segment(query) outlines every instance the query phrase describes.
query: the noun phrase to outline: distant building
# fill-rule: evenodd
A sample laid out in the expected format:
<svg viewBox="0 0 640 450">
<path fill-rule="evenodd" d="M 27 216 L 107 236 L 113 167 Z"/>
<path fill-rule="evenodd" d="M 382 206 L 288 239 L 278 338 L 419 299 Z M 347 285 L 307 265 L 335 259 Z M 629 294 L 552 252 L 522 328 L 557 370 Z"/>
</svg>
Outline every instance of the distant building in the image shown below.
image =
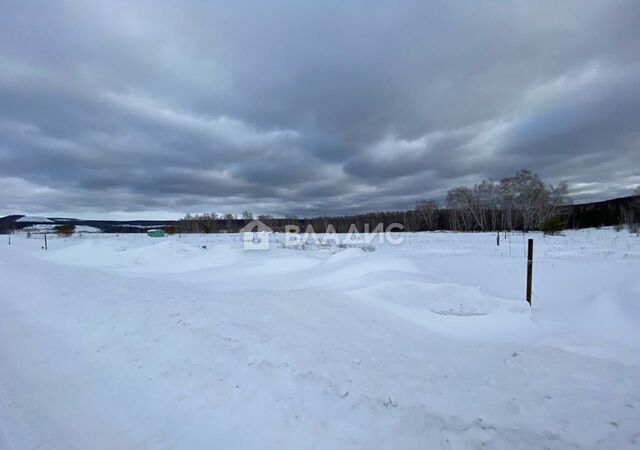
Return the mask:
<svg viewBox="0 0 640 450">
<path fill-rule="evenodd" d="M 147 235 L 150 237 L 165 237 L 165 231 L 162 229 L 151 229 L 147 231 Z"/>
</svg>

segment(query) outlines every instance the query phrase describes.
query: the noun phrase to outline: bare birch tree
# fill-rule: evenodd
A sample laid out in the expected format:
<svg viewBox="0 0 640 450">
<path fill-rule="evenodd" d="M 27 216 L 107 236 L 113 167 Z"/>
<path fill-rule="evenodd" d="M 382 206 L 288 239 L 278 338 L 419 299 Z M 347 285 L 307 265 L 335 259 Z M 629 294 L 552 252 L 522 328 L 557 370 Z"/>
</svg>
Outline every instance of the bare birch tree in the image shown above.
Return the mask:
<svg viewBox="0 0 640 450">
<path fill-rule="evenodd" d="M 415 210 L 424 221 L 425 222 L 427 231 L 433 230 L 435 227 L 435 220 L 439 210 L 439 204 L 436 200 L 431 199 L 417 202 Z"/>
</svg>

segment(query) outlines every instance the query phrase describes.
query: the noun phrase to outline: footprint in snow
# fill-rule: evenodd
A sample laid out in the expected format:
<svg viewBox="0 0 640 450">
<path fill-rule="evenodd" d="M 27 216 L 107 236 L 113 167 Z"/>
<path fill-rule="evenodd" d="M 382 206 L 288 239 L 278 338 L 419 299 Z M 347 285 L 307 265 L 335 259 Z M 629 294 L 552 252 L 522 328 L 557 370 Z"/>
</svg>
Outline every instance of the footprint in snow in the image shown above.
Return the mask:
<svg viewBox="0 0 640 450">
<path fill-rule="evenodd" d="M 385 407 L 392 407 L 394 408 L 398 406 L 397 402 L 394 397 L 390 396 L 382 402 Z"/>
</svg>

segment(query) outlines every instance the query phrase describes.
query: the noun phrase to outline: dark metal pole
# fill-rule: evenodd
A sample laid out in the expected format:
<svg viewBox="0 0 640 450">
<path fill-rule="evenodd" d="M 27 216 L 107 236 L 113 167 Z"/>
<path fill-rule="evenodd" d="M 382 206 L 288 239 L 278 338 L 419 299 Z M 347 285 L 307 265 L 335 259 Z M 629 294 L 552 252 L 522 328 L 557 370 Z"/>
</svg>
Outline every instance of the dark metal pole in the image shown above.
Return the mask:
<svg viewBox="0 0 640 450">
<path fill-rule="evenodd" d="M 527 276 L 526 299 L 530 306 L 531 305 L 532 285 L 532 277 L 533 255 L 533 239 L 528 239 L 528 244 L 527 267 Z"/>
<path fill-rule="evenodd" d="M 44 236 L 45 251 L 46 250 L 48 250 L 47 241 L 47 234 L 45 231 Z"/>
</svg>

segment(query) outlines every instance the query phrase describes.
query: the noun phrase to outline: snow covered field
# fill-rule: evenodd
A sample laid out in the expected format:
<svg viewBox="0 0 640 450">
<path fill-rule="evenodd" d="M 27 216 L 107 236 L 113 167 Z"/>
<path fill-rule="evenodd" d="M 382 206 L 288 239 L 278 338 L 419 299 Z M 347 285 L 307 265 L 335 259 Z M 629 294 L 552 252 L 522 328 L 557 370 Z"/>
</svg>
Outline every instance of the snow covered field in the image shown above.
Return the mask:
<svg viewBox="0 0 640 450">
<path fill-rule="evenodd" d="M 590 448 L 619 449 L 640 447 L 640 238 L 623 231 L 586 230 L 553 237 L 531 234 L 535 241 L 533 310 L 524 302 L 525 280 L 524 236 L 515 233 L 495 246 L 495 234 L 420 233 L 403 235 L 404 244 L 375 244 L 376 252 L 349 249 L 295 250 L 273 246 L 269 251 L 244 251 L 239 235 L 187 235 L 155 239 L 142 235 L 94 235 L 51 239 L 46 253 L 39 236 L 13 235 L 10 248 L 0 235 L 0 449 L 337 449 Z"/>
</svg>

